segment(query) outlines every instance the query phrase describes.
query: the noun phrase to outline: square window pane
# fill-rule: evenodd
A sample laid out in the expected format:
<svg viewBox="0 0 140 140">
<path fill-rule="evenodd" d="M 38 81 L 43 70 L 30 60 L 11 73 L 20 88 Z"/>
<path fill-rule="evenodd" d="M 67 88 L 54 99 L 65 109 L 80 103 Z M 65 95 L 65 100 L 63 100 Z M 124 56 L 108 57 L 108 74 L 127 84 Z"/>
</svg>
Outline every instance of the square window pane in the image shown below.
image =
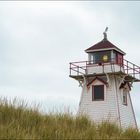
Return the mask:
<svg viewBox="0 0 140 140">
<path fill-rule="evenodd" d="M 104 85 L 95 85 L 94 87 L 93 85 L 92 96 L 92 100 L 104 100 Z"/>
</svg>

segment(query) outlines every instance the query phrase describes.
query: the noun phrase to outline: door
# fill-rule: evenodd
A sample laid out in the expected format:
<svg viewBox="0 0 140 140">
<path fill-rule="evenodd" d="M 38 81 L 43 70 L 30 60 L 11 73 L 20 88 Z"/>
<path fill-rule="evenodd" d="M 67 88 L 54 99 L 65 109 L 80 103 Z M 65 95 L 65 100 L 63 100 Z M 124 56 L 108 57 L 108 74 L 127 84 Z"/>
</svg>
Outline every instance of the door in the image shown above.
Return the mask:
<svg viewBox="0 0 140 140">
<path fill-rule="evenodd" d="M 122 67 L 123 65 L 123 55 L 118 53 L 117 56 L 117 64 L 121 65 Z"/>
</svg>

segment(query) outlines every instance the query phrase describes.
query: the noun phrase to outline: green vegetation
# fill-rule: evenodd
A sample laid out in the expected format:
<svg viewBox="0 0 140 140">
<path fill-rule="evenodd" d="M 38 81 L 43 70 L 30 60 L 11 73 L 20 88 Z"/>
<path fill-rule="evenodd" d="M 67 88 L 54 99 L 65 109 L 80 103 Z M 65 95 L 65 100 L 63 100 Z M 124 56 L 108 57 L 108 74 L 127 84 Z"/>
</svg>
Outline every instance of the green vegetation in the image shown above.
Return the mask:
<svg viewBox="0 0 140 140">
<path fill-rule="evenodd" d="M 0 99 L 0 139 L 130 139 L 136 139 L 140 138 L 140 132 L 134 129 L 130 128 L 123 130 L 119 128 L 114 124 L 107 121 L 105 121 L 100 124 L 96 124 L 91 122 L 88 118 L 84 116 L 78 117 L 73 116 L 71 113 L 55 113 L 43 114 L 39 112 L 37 108 L 33 109 L 29 109 L 25 103 L 14 100 L 14 101 L 10 102 L 5 99 Z"/>
</svg>

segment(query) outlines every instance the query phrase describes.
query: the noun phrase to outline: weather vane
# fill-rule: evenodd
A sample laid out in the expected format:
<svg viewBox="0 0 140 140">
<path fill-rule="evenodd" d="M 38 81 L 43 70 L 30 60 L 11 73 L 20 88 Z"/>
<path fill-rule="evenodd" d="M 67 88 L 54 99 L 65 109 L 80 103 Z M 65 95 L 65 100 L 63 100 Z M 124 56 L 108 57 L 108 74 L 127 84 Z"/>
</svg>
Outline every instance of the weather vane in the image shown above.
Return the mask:
<svg viewBox="0 0 140 140">
<path fill-rule="evenodd" d="M 104 39 L 107 39 L 107 34 L 108 28 L 107 26 L 104 32 L 103 31 Z"/>
</svg>

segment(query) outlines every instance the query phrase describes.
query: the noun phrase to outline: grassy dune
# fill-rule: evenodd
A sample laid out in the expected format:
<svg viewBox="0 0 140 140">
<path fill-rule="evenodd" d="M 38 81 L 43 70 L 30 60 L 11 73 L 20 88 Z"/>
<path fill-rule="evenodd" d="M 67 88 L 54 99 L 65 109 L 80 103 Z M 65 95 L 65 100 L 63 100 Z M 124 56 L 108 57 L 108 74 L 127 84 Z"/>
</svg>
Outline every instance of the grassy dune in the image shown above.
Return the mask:
<svg viewBox="0 0 140 140">
<path fill-rule="evenodd" d="M 107 122 L 103 122 L 100 124 L 91 123 L 87 118 L 83 116 L 79 117 L 75 117 L 73 116 L 69 113 L 52 113 L 46 114 L 44 115 L 39 112 L 38 109 L 29 109 L 25 103 L 21 102 L 14 101 L 10 102 L 5 99 L 0 99 L 0 139 L 136 139 L 140 138 L 140 132 L 134 129 L 130 128 L 123 130 L 117 127 L 115 124 Z"/>
</svg>

